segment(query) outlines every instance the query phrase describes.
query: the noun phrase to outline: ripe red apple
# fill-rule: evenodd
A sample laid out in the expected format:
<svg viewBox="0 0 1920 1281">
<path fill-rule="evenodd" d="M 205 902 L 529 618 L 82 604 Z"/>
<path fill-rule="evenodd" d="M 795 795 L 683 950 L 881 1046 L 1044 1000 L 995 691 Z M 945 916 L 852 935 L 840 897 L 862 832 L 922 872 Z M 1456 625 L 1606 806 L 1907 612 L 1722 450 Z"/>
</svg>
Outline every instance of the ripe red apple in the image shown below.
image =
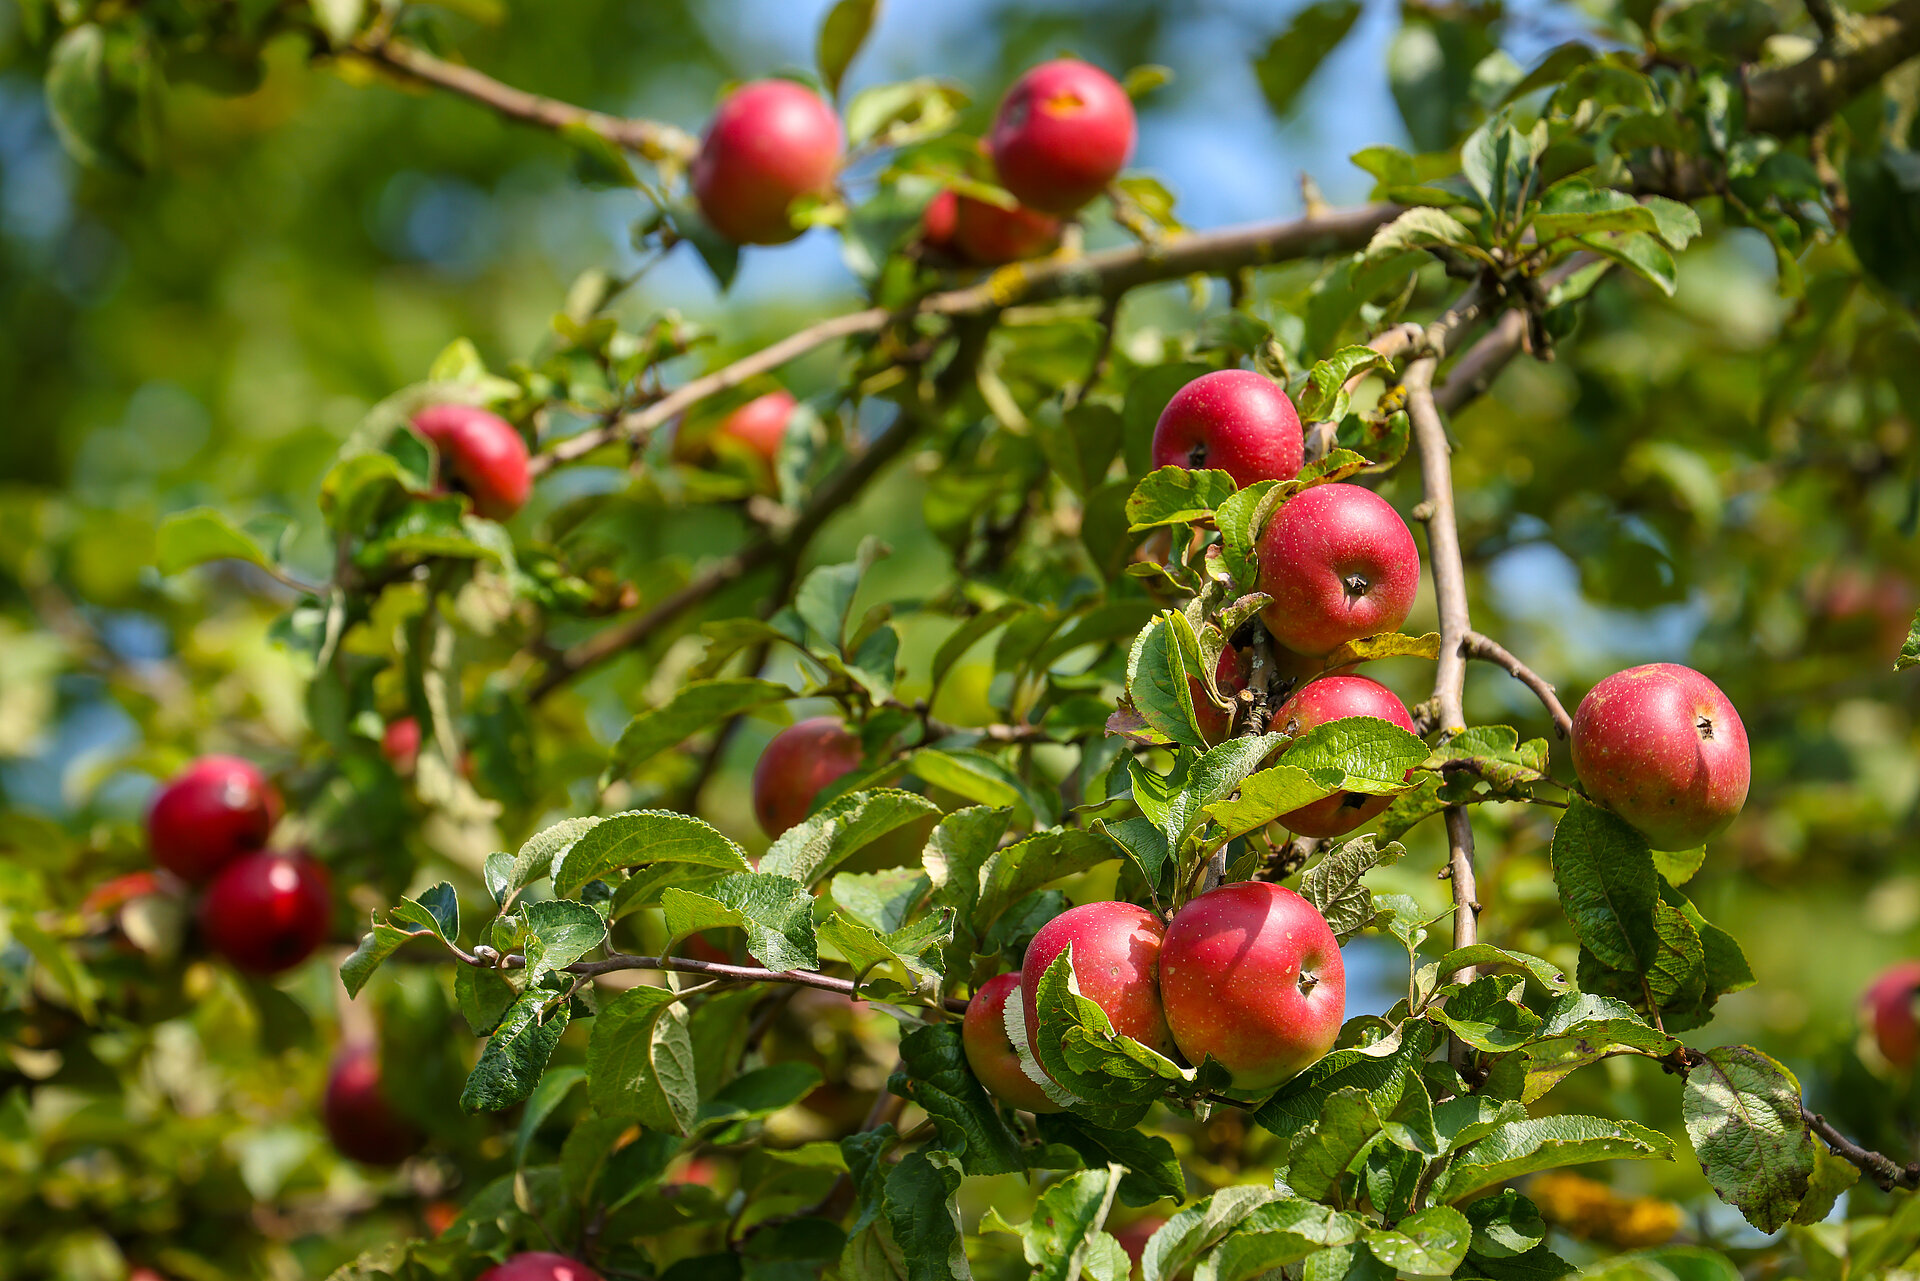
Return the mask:
<svg viewBox="0 0 1920 1281">
<path fill-rule="evenodd" d="M 1920 1021 L 1916 1021 L 1916 995 L 1920 993 L 1920 961 L 1909 960 L 1898 963 L 1881 973 L 1865 992 L 1862 1005 L 1880 1051 L 1891 1064 L 1898 1068 L 1910 1069 L 1920 1055 Z"/>
<path fill-rule="evenodd" d="M 1595 685 L 1580 703 L 1573 719 L 1571 753 L 1575 769 L 1591 798 L 1613 810 L 1644 835 L 1657 851 L 1693 850 L 1724 831 L 1743 807 L 1751 781 L 1748 738 L 1736 709 L 1717 686 L 1700 672 L 1677 664 L 1654 663 L 1617 672 Z"/>
<path fill-rule="evenodd" d="M 1344 964 L 1332 931 L 1317 909 L 1292 890 L 1265 882 L 1246 881 L 1224 885 L 1189 902 L 1169 924 L 1161 954 L 1160 991 L 1175 1042 L 1189 1061 L 1199 1065 L 1209 1054 L 1232 1074 L 1232 1089 L 1250 1095 L 1276 1087 L 1331 1051 L 1339 1034 L 1345 1007 Z"/>
<path fill-rule="evenodd" d="M 147 813 L 148 842 L 154 863 L 190 882 L 203 882 L 236 857 L 263 845 L 280 811 L 279 793 L 254 764 L 233 756 L 210 755 L 199 758 L 156 793 Z"/>
<path fill-rule="evenodd" d="M 1258 538 L 1258 589 L 1274 598 L 1261 615 L 1276 641 L 1304 656 L 1324 656 L 1348 641 L 1399 628 L 1410 612 L 1419 584 L 1419 554 L 1408 527 L 1391 505 L 1371 491 L 1353 484 L 1334 483 L 1307 488 L 1282 503 Z"/>
<path fill-rule="evenodd" d="M 381 741 L 381 753 L 401 776 L 411 776 L 416 769 L 422 740 L 422 730 L 418 719 L 412 716 L 403 716 L 387 722 Z"/>
<path fill-rule="evenodd" d="M 1416 730 L 1406 706 L 1389 689 L 1368 678 L 1349 675 L 1332 675 L 1312 680 L 1294 693 L 1273 718 L 1272 729 L 1297 737 L 1324 723 L 1350 717 L 1374 717 L 1391 722 L 1410 732 Z M 1344 835 L 1381 814 L 1391 803 L 1391 797 L 1341 791 L 1282 815 L 1278 821 L 1298 835 L 1325 839 Z"/>
<path fill-rule="evenodd" d="M 1082 995 L 1102 1007 L 1116 1031 L 1170 1057 L 1174 1045 L 1163 1010 L 1157 981 L 1164 926 L 1156 915 L 1144 908 L 1125 902 L 1093 902 L 1069 909 L 1042 926 L 1030 943 L 1021 966 L 1020 989 L 1031 1049 L 1036 1043 L 1039 1028 L 1036 993 L 1039 980 L 1057 956 L 1071 945 L 1073 949 L 1073 971 Z"/>
<path fill-rule="evenodd" d="M 821 790 L 859 765 L 862 759 L 861 743 L 837 718 L 827 716 L 802 721 L 779 732 L 763 752 L 753 775 L 752 793 L 756 818 L 769 837 L 776 838 L 805 818 Z"/>
<path fill-rule="evenodd" d="M 577 1260 L 555 1253 L 542 1251 L 520 1253 L 481 1274 L 476 1281 L 601 1281 L 599 1275 Z"/>
<path fill-rule="evenodd" d="M 503 418 L 477 406 L 448 403 L 425 407 L 412 417 L 412 426 L 433 445 L 439 458 L 439 482 L 443 488 L 457 488 L 469 495 L 478 514 L 494 520 L 507 520 L 525 504 L 532 490 L 528 445 L 520 432 Z"/>
<path fill-rule="evenodd" d="M 745 84 L 724 99 L 710 123 L 691 169 L 691 186 L 705 218 L 721 235 L 739 243 L 769 245 L 787 242 L 801 233 L 788 217 L 788 209 L 799 196 L 830 194 L 844 141 L 840 122 L 830 106 L 816 94 L 791 80 L 771 79 Z"/>
<path fill-rule="evenodd" d="M 1133 106 L 1119 83 L 1097 67 L 1072 59 L 1059 59 L 1032 68 L 1015 83 L 1000 104 L 986 142 L 1002 185 L 1024 204 L 1042 212 L 1062 216 L 1072 214 L 1104 190 L 1125 166 L 1134 146 L 1136 127 Z"/>
<path fill-rule="evenodd" d="M 1062 1111 L 1020 1067 L 1017 1051 L 1006 1030 L 1004 1012 L 1006 1003 L 1020 992 L 1020 974 L 1011 972 L 994 977 L 980 987 L 970 1000 L 962 1024 L 963 1049 L 974 1074 L 992 1095 L 1013 1107 L 1038 1114 Z"/>
<path fill-rule="evenodd" d="M 1136 1272 L 1140 1268 L 1146 1247 L 1153 1236 L 1168 1220 L 1163 1216 L 1149 1215 L 1135 1220 L 1112 1234 L 1130 1260 Z"/>
<path fill-rule="evenodd" d="M 716 430 L 716 435 L 729 437 L 738 441 L 750 451 L 770 463 L 776 459 L 784 439 L 789 422 L 798 403 L 792 394 L 783 389 L 764 394 L 745 403 L 729 413 Z"/>
<path fill-rule="evenodd" d="M 950 189 L 939 191 L 922 213 L 920 243 L 928 248 L 951 256 L 956 255 L 952 240 L 957 220 L 958 194 Z"/>
<path fill-rule="evenodd" d="M 201 933 L 211 948 L 241 969 L 262 974 L 286 970 L 307 958 L 326 937 L 331 917 L 330 879 L 324 867 L 303 853 L 264 851 L 243 856 L 226 866 L 207 887 L 200 908 Z"/>
<path fill-rule="evenodd" d="M 965 195 L 957 197 L 951 242 L 957 256 L 974 265 L 992 267 L 1045 255 L 1058 245 L 1061 233 L 1060 219 L 1024 206 L 1008 209 Z"/>
<path fill-rule="evenodd" d="M 1188 680 L 1197 723 L 1205 743 L 1217 746 L 1227 738 L 1231 730 L 1231 713 L 1215 704 L 1198 678 L 1190 676 Z M 1216 664 L 1215 682 L 1221 693 L 1231 699 L 1247 687 L 1251 661 L 1249 653 L 1229 647 L 1223 650 Z"/>
<path fill-rule="evenodd" d="M 1262 480 L 1291 480 L 1298 474 L 1304 459 L 1304 440 L 1301 424 L 1293 404 L 1283 390 L 1266 377 L 1253 371 L 1233 369 L 1210 372 L 1188 383 L 1173 396 L 1157 421 L 1153 439 L 1153 463 L 1156 468 L 1172 465 L 1192 469 L 1214 468 L 1228 472 L 1240 488 Z"/>
<path fill-rule="evenodd" d="M 421 1148 L 425 1136 L 385 1098 L 381 1090 L 381 1063 L 376 1047 L 361 1042 L 343 1045 L 332 1062 L 323 1098 L 322 1117 L 327 1134 L 337 1150 L 354 1161 L 376 1166 L 396 1166 Z"/>
</svg>

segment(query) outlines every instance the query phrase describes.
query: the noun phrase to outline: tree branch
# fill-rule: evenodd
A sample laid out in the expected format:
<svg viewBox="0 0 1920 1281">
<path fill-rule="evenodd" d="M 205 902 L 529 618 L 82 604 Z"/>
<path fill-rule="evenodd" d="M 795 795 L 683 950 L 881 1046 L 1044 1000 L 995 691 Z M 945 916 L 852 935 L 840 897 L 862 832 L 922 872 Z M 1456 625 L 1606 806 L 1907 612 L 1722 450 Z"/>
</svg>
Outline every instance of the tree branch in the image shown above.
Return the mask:
<svg viewBox="0 0 1920 1281">
<path fill-rule="evenodd" d="M 679 957 L 615 954 L 599 960 L 575 962 L 562 972 L 588 978 L 616 972 L 639 970 L 673 971 L 698 975 L 718 982 L 735 983 L 759 982 L 793 984 L 864 1000 L 854 981 L 811 971 L 774 971 L 761 967 L 708 962 Z M 964 998 L 942 997 L 942 1008 L 951 1013 L 964 1013 L 969 1003 Z M 525 956 L 510 953 L 499 961 L 499 968 L 517 969 L 526 967 Z"/>
<path fill-rule="evenodd" d="M 1560 738 L 1564 741 L 1570 740 L 1573 720 L 1558 698 L 1555 687 L 1498 643 L 1483 634 L 1469 630 L 1463 641 L 1465 657 L 1494 663 L 1527 686 L 1539 699 L 1550 715 Z"/>
<path fill-rule="evenodd" d="M 1896 0 L 1875 15 L 1852 15 L 1844 41 L 1829 41 L 1814 55 L 1796 64 L 1754 75 L 1747 85 L 1747 127 L 1754 132 L 1790 134 L 1807 131 L 1843 108 L 1852 99 L 1909 58 L 1920 55 L 1920 0 Z"/>
<path fill-rule="evenodd" d="M 1920 1188 L 1920 1161 L 1902 1166 L 1883 1154 L 1862 1147 L 1842 1134 L 1821 1115 L 1808 1110 L 1803 1101 L 1801 1108 L 1803 1117 L 1809 1127 L 1822 1138 L 1835 1153 L 1867 1174 L 1884 1191 L 1890 1191 L 1897 1187 L 1911 1190 Z"/>
<path fill-rule="evenodd" d="M 699 145 L 693 136 L 673 126 L 646 120 L 612 116 L 525 91 L 491 78 L 478 70 L 447 61 L 412 46 L 384 38 L 355 44 L 350 53 L 415 82 L 453 92 L 485 106 L 503 117 L 556 131 L 583 127 L 653 162 L 683 163 L 691 158 Z"/>
</svg>

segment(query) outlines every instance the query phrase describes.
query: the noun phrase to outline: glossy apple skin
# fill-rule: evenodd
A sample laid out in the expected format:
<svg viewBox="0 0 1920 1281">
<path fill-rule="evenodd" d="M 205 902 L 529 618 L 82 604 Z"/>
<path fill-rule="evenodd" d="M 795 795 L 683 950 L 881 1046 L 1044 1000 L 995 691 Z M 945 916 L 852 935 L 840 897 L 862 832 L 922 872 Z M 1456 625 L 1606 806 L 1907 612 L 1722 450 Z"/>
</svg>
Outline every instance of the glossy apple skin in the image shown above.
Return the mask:
<svg viewBox="0 0 1920 1281">
<path fill-rule="evenodd" d="M 210 755 L 199 758 L 157 792 L 146 814 L 150 854 L 157 865 L 192 883 L 203 883 L 240 854 L 261 848 L 280 814 L 280 799 L 275 788 L 252 762 L 226 755 Z"/>
<path fill-rule="evenodd" d="M 764 832 L 773 839 L 805 819 L 818 792 L 862 763 L 860 741 L 836 718 L 828 716 L 801 721 L 779 732 L 768 744 L 755 768 L 752 791 L 755 814 Z"/>
<path fill-rule="evenodd" d="M 798 403 L 792 394 L 783 389 L 764 394 L 740 406 L 727 415 L 717 430 L 717 434 L 727 436 L 738 441 L 753 453 L 770 463 L 776 459 L 784 440 L 788 424 Z"/>
<path fill-rule="evenodd" d="M 306 960 L 325 938 L 331 921 L 330 877 L 323 866 L 304 854 L 264 851 L 243 856 L 226 866 L 207 887 L 200 908 L 200 930 L 209 947 L 242 970 L 263 974 L 280 972 Z"/>
<path fill-rule="evenodd" d="M 1577 775 L 1592 799 L 1608 807 L 1641 832 L 1658 851 L 1693 850 L 1724 831 L 1743 807 L 1751 781 L 1748 738 L 1736 709 L 1715 684 L 1699 672 L 1678 664 L 1654 663 L 1617 672 L 1595 685 L 1581 702 L 1573 718 L 1571 753 Z"/>
<path fill-rule="evenodd" d="M 532 488 L 529 447 L 517 429 L 497 415 L 477 406 L 450 403 L 430 406 L 417 412 L 411 420 L 413 427 L 434 446 L 440 460 L 441 486 L 457 488 L 469 495 L 478 513 L 492 520 L 507 520 L 526 503 Z"/>
<path fill-rule="evenodd" d="M 1001 103 L 985 143 L 1002 185 L 1024 204 L 1044 213 L 1062 216 L 1071 215 L 1095 197 L 1121 172 L 1131 155 L 1137 133 L 1133 106 L 1119 83 L 1099 68 L 1073 59 L 1059 59 L 1032 68 L 1013 85 Z"/>
<path fill-rule="evenodd" d="M 1191 381 L 1174 394 L 1157 421 L 1152 444 L 1154 468 L 1172 465 L 1192 469 L 1212 468 L 1226 471 L 1243 488 L 1261 480 L 1293 480 L 1304 462 L 1304 436 L 1296 410 L 1285 392 L 1263 375 L 1247 370 L 1230 369 L 1209 373 Z"/>
<path fill-rule="evenodd" d="M 381 1092 L 381 1067 L 377 1049 L 364 1043 L 343 1045 L 332 1062 L 323 1098 L 322 1121 L 334 1148 L 350 1159 L 373 1166 L 396 1166 L 418 1151 L 425 1141 L 420 1129 L 394 1109 Z"/>
<path fill-rule="evenodd" d="M 792 81 L 771 79 L 747 83 L 728 96 L 716 111 L 691 168 L 691 185 L 706 221 L 726 238 L 742 244 L 771 245 L 789 242 L 801 233 L 788 216 L 789 207 L 801 195 L 830 193 L 844 144 L 841 123 L 830 106 L 815 93 Z"/>
<path fill-rule="evenodd" d="M 1292 890 L 1268 883 L 1248 881 L 1224 885 L 1189 902 L 1169 924 L 1161 953 L 1159 988 L 1176 1045 L 1191 1063 L 1200 1064 L 1209 1054 L 1232 1074 L 1234 1091 L 1249 1095 L 1267 1091 L 1290 1079 L 1333 1048 L 1345 1014 L 1344 961 L 1329 925 L 1315 908 Z"/>
<path fill-rule="evenodd" d="M 1198 678 L 1189 676 L 1189 687 L 1196 714 L 1196 720 L 1204 740 L 1211 746 L 1224 742 L 1230 733 L 1232 714 L 1215 704 Z M 1215 670 L 1215 682 L 1221 693 L 1231 699 L 1247 687 L 1251 658 L 1247 652 L 1235 650 L 1230 646 L 1222 651 Z"/>
<path fill-rule="evenodd" d="M 1013 1107 L 1035 1113 L 1051 1113 L 1063 1110 L 1049 1099 L 1043 1089 L 1026 1075 L 1019 1063 L 1018 1054 L 1006 1030 L 1004 1010 L 1008 999 L 1016 999 L 1020 990 L 1020 974 L 1011 972 L 995 976 L 977 990 L 969 1002 L 962 1024 L 963 1049 L 975 1076 L 993 1096 Z"/>
<path fill-rule="evenodd" d="M 545 1251 L 533 1251 L 514 1255 L 505 1262 L 487 1270 L 478 1277 L 476 1281 L 602 1281 L 599 1275 L 581 1263 L 567 1256 Z"/>
<path fill-rule="evenodd" d="M 1920 990 L 1920 961 L 1909 960 L 1898 963 L 1882 972 L 1865 992 L 1862 1004 L 1877 1045 L 1888 1062 L 1899 1069 L 1910 1069 L 1920 1055 L 1920 1021 L 1916 1020 L 1915 999 Z"/>
<path fill-rule="evenodd" d="M 1333 483 L 1307 488 L 1281 504 L 1257 540 L 1258 588 L 1273 598 L 1261 615 L 1273 637 L 1286 648 L 1310 657 L 1326 655 L 1348 641 L 1398 629 L 1408 616 L 1417 594 L 1420 566 L 1418 550 L 1407 525 L 1388 502 L 1359 485 Z"/>
<path fill-rule="evenodd" d="M 1411 733 L 1416 730 L 1405 704 L 1391 690 L 1368 678 L 1350 675 L 1331 675 L 1312 680 L 1295 692 L 1275 715 L 1270 728 L 1296 737 L 1324 723 L 1350 717 L 1368 716 L 1390 721 Z M 1278 821 L 1297 835 L 1326 839 L 1347 834 L 1380 814 L 1390 805 L 1392 797 L 1340 792 L 1282 815 Z"/>
<path fill-rule="evenodd" d="M 1021 996 L 1031 1049 L 1036 1039 L 1039 1025 L 1035 994 L 1039 980 L 1058 955 L 1072 945 L 1074 973 L 1082 995 L 1102 1007 L 1116 1030 L 1167 1056 L 1173 1054 L 1173 1042 L 1162 1007 L 1158 984 L 1159 961 L 1164 927 L 1157 916 L 1142 907 L 1122 902 L 1096 902 L 1070 908 L 1040 928 L 1031 942 L 1023 960 L 1020 981 Z"/>
</svg>

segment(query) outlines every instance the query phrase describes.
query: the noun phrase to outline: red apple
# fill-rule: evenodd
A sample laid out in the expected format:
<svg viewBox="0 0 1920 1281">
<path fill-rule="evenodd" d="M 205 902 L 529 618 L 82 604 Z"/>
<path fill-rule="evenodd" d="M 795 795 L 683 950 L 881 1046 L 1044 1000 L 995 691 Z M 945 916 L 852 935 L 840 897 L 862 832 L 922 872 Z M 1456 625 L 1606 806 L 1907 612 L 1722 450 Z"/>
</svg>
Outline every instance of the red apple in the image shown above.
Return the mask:
<svg viewBox="0 0 1920 1281">
<path fill-rule="evenodd" d="M 503 418 L 477 406 L 449 403 L 426 406 L 412 417 L 412 426 L 434 446 L 439 459 L 439 482 L 443 488 L 457 488 L 469 495 L 478 514 L 494 520 L 507 520 L 525 504 L 532 490 L 528 445 L 520 432 Z"/>
<path fill-rule="evenodd" d="M 397 1111 L 381 1092 L 381 1066 L 377 1048 L 364 1043 L 343 1044 L 331 1066 L 323 1099 L 322 1115 L 324 1126 L 335 1149 L 354 1161 L 376 1166 L 395 1166 L 419 1150 L 425 1137 L 415 1125 Z"/>
<path fill-rule="evenodd" d="M 963 1049 L 974 1074 L 993 1096 L 1013 1107 L 1035 1113 L 1049 1113 L 1062 1111 L 1021 1068 L 1016 1049 L 1007 1032 L 1004 1017 L 1005 1004 L 1020 992 L 1020 974 L 1010 972 L 994 977 L 980 987 L 969 1002 L 962 1026 Z"/>
<path fill-rule="evenodd" d="M 1248 370 L 1230 369 L 1208 373 L 1188 383 L 1176 393 L 1159 416 L 1153 439 L 1153 463 L 1156 468 L 1172 465 L 1192 469 L 1212 468 L 1227 471 L 1241 488 L 1262 480 L 1291 480 L 1298 474 L 1305 456 L 1302 427 L 1293 404 L 1283 390 L 1263 375 Z"/>
<path fill-rule="evenodd" d="M 804 820 L 821 790 L 862 763 L 861 743 L 838 719 L 829 716 L 804 720 L 779 732 L 766 747 L 754 771 L 752 790 L 755 813 L 763 830 L 773 839 Z"/>
<path fill-rule="evenodd" d="M 154 863 L 195 884 L 206 880 L 237 856 L 262 846 L 279 814 L 280 800 L 277 791 L 254 764 L 231 756 L 211 755 L 199 758 L 157 793 L 147 813 L 148 842 Z"/>
<path fill-rule="evenodd" d="M 534 1251 L 520 1253 L 481 1274 L 476 1281 L 601 1281 L 599 1275 L 577 1260 L 552 1252 Z"/>
<path fill-rule="evenodd" d="M 1613 810 L 1644 835 L 1656 850 L 1679 851 L 1696 848 L 1724 831 L 1743 807 L 1751 781 L 1748 738 L 1736 709 L 1717 686 L 1701 673 L 1674 663 L 1654 663 L 1617 672 L 1592 687 L 1574 715 L 1571 750 L 1575 770 L 1591 798 Z"/>
<path fill-rule="evenodd" d="M 1333 1049 L 1344 1016 L 1345 986 L 1343 958 L 1330 926 L 1313 906 L 1290 889 L 1264 882 L 1246 881 L 1222 886 L 1189 902 L 1169 923 L 1161 953 L 1160 990 L 1175 1043 L 1190 1062 L 1198 1065 L 1209 1055 L 1230 1072 L 1234 1091 L 1250 1095 L 1270 1090 L 1294 1076 Z"/>
<path fill-rule="evenodd" d="M 1368 678 L 1349 675 L 1322 676 L 1301 687 L 1278 711 L 1272 721 L 1272 729 L 1297 737 L 1326 722 L 1352 717 L 1374 717 L 1391 722 L 1410 732 L 1416 730 L 1406 706 L 1389 689 Z M 1391 797 L 1341 791 L 1282 815 L 1278 821 L 1298 835 L 1325 839 L 1344 835 L 1376 817 L 1391 804 Z"/>
<path fill-rule="evenodd" d="M 1041 927 L 1027 948 L 1020 976 L 1021 996 L 1031 1049 L 1036 1043 L 1039 1026 L 1035 993 L 1042 974 L 1070 944 L 1073 949 L 1073 971 L 1082 995 L 1103 1008 L 1116 1031 L 1170 1057 L 1174 1046 L 1162 1008 L 1157 977 L 1164 926 L 1156 914 L 1126 902 L 1095 902 L 1068 909 Z"/>
<path fill-rule="evenodd" d="M 1168 1221 L 1164 1216 L 1150 1215 L 1135 1220 L 1112 1234 L 1130 1260 L 1136 1273 L 1140 1268 L 1146 1247 L 1153 1236 Z"/>
<path fill-rule="evenodd" d="M 1232 729 L 1232 714 L 1214 703 L 1200 679 L 1190 676 L 1188 680 L 1197 723 L 1205 742 L 1212 746 L 1224 742 Z M 1216 664 L 1215 682 L 1221 693 L 1231 699 L 1247 687 L 1251 660 L 1249 653 L 1228 647 L 1223 650 Z"/>
<path fill-rule="evenodd" d="M 1047 214 L 1069 216 L 1100 193 L 1124 168 L 1134 146 L 1136 127 L 1133 106 L 1119 83 L 1098 68 L 1077 60 L 1061 59 L 1033 67 L 1015 83 L 1001 103 L 986 141 L 1001 183 L 1024 204 Z"/>
<path fill-rule="evenodd" d="M 168 1281 L 163 1275 L 154 1269 L 141 1266 L 135 1266 L 128 1272 L 126 1281 Z"/>
<path fill-rule="evenodd" d="M 957 256 L 952 241 L 957 219 L 958 194 L 950 189 L 944 189 L 936 195 L 923 212 L 920 239 L 922 244 L 928 248 L 952 256 Z"/>
<path fill-rule="evenodd" d="M 957 198 L 951 244 L 957 256 L 977 266 L 994 267 L 1045 255 L 1057 246 L 1062 231 L 1059 219 L 1026 207 L 1008 209 L 968 196 Z"/>
<path fill-rule="evenodd" d="M 748 83 L 727 96 L 713 117 L 691 169 L 692 188 L 705 218 L 720 234 L 738 243 L 768 245 L 785 243 L 801 233 L 788 216 L 789 207 L 801 196 L 830 194 L 843 146 L 841 124 L 830 106 L 816 94 L 791 80 L 771 79 Z"/>
<path fill-rule="evenodd" d="M 1305 656 L 1324 656 L 1349 640 L 1398 629 L 1411 611 L 1419 581 L 1419 552 L 1405 523 L 1391 505 L 1371 491 L 1357 485 L 1336 483 L 1307 488 L 1283 502 L 1257 539 L 1258 590 L 1273 597 L 1261 616 L 1279 644 Z"/>
<path fill-rule="evenodd" d="M 1895 1067 L 1909 1070 L 1920 1055 L 1920 1021 L 1916 1021 L 1916 994 L 1920 992 L 1920 961 L 1909 960 L 1895 964 L 1878 976 L 1865 993 L 1862 1004 L 1881 1054 Z"/>
<path fill-rule="evenodd" d="M 264 974 L 285 970 L 308 958 L 326 936 L 331 918 L 330 879 L 324 867 L 305 854 L 264 851 L 244 856 L 226 866 L 207 888 L 200 907 L 201 932 L 210 947 L 242 970 Z"/>
<path fill-rule="evenodd" d="M 736 408 L 722 422 L 715 433 L 737 440 L 753 453 L 771 463 L 776 459 L 785 437 L 788 424 L 798 403 L 792 394 L 784 390 L 777 390 L 757 397 Z"/>
<path fill-rule="evenodd" d="M 415 772 L 422 740 L 422 730 L 418 719 L 412 716 L 402 716 L 387 723 L 381 741 L 381 753 L 401 776 L 410 776 Z"/>
</svg>

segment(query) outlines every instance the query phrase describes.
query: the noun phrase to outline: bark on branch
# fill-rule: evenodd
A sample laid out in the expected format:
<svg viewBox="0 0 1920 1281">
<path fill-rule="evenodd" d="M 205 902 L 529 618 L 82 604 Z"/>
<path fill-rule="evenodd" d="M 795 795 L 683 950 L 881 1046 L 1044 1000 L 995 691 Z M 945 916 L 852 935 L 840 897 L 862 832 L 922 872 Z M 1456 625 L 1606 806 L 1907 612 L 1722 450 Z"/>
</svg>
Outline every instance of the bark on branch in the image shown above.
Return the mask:
<svg viewBox="0 0 1920 1281">
<path fill-rule="evenodd" d="M 1753 75 L 1747 87 L 1747 127 L 1754 131 L 1780 135 L 1806 132 L 1836 113 L 1859 94 L 1908 59 L 1920 54 L 1920 0 L 1896 0 L 1875 15 L 1851 15 L 1842 38 L 1825 43 L 1816 54 L 1795 64 Z"/>
</svg>

